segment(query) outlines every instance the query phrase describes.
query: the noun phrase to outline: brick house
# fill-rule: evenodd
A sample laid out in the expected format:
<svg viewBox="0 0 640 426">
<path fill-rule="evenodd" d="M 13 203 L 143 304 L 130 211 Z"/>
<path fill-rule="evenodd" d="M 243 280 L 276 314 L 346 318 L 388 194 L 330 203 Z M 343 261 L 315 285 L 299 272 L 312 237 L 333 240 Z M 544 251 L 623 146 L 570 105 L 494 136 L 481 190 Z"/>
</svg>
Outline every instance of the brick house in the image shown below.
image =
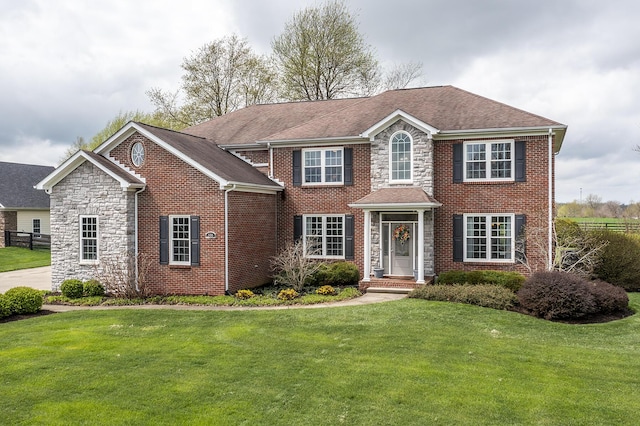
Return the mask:
<svg viewBox="0 0 640 426">
<path fill-rule="evenodd" d="M 134 274 L 136 253 L 149 259 L 149 282 L 155 293 L 219 294 L 262 285 L 270 280 L 269 259 L 289 243 L 301 237 L 320 259 L 354 261 L 361 271 L 362 285 L 397 285 L 397 277 L 416 286 L 447 270 L 501 269 L 522 271 L 544 269 L 546 253 L 525 242 L 534 228 L 549 236 L 553 210 L 554 155 L 560 150 L 567 126 L 450 86 L 388 91 L 372 97 L 250 106 L 178 132 L 131 122 L 92 152 L 79 151 L 36 186 L 51 193 L 52 277 L 54 290 L 68 277 L 88 279 L 110 264 L 126 265 Z"/>
</svg>

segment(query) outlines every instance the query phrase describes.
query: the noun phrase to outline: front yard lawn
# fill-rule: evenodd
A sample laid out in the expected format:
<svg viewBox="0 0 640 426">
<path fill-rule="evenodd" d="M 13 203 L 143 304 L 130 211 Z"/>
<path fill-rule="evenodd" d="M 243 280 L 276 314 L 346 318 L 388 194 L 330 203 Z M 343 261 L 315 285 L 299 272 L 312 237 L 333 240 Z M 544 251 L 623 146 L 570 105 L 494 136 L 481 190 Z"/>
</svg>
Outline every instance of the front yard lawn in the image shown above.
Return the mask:
<svg viewBox="0 0 640 426">
<path fill-rule="evenodd" d="M 128 309 L 74 311 L 0 324 L 0 395 L 0 417 L 6 424 L 248 424 L 307 425 L 340 424 L 363 425 L 465 424 L 637 424 L 640 408 L 638 372 L 640 368 L 640 315 L 604 324 L 576 325 L 549 322 L 515 313 L 453 303 L 405 299 L 398 301 L 372 305 L 304 310 L 197 311 Z M 640 309 L 640 294 L 630 294 L 632 309 Z"/>
<path fill-rule="evenodd" d="M 4 272 L 16 270 L 47 266 L 51 265 L 51 255 L 49 249 L 39 249 L 29 250 L 28 248 L 16 247 L 5 247 L 0 249 L 0 272 Z"/>
</svg>

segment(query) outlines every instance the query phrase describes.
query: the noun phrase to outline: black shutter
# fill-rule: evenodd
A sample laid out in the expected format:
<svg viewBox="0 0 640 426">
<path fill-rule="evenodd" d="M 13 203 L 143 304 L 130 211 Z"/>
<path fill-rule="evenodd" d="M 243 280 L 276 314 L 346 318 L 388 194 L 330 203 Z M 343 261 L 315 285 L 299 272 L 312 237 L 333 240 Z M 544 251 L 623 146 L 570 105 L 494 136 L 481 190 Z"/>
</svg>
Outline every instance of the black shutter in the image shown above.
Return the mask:
<svg viewBox="0 0 640 426">
<path fill-rule="evenodd" d="M 464 257 L 463 248 L 464 247 L 463 242 L 464 225 L 463 220 L 463 215 L 453 215 L 453 262 L 462 262 Z"/>
<path fill-rule="evenodd" d="M 453 145 L 453 183 L 459 183 L 463 182 L 463 143 L 458 143 Z"/>
<path fill-rule="evenodd" d="M 345 260 L 354 260 L 354 215 L 346 215 L 345 218 Z"/>
<path fill-rule="evenodd" d="M 160 264 L 169 264 L 169 220 L 168 216 L 159 216 L 159 254 Z"/>
<path fill-rule="evenodd" d="M 293 156 L 293 186 L 301 186 L 302 182 L 302 159 L 300 150 L 295 150 L 292 152 Z"/>
<path fill-rule="evenodd" d="M 302 237 L 303 225 L 302 216 L 298 215 L 294 216 L 294 241 L 296 242 Z"/>
<path fill-rule="evenodd" d="M 191 250 L 190 254 L 192 266 L 200 266 L 200 216 L 190 216 L 190 245 Z"/>
<path fill-rule="evenodd" d="M 353 185 L 353 148 L 344 148 L 344 183 L 347 187 Z"/>
<path fill-rule="evenodd" d="M 526 239 L 525 234 L 526 216 L 521 214 L 519 215 L 515 215 L 515 225 L 516 251 L 516 260 L 524 260 L 526 253 Z"/>
<path fill-rule="evenodd" d="M 515 182 L 522 182 L 526 181 L 526 141 L 515 141 Z"/>
</svg>

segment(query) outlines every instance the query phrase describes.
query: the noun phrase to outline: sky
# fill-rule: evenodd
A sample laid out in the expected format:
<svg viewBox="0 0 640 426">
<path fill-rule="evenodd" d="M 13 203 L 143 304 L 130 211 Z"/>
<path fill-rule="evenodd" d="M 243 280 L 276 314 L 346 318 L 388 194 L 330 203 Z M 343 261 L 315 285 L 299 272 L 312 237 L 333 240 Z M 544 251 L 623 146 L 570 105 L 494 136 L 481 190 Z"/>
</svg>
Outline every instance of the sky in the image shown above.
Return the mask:
<svg viewBox="0 0 640 426">
<path fill-rule="evenodd" d="M 556 158 L 556 201 L 563 202 L 585 199 L 590 193 L 620 203 L 640 202 L 640 154 L 632 149 L 640 143 L 640 3 L 635 0 L 386 0 L 346 0 L 349 9 L 356 14 L 360 31 L 384 68 L 411 61 L 423 63 L 423 75 L 415 86 L 452 85 L 568 125 L 564 146 Z M 0 0 L 0 161 L 57 166 L 67 149 L 79 137 L 90 139 L 121 111 L 154 111 L 145 92 L 154 87 L 175 92 L 180 83 L 182 60 L 210 41 L 235 33 L 246 38 L 257 53 L 270 54 L 272 39 L 280 34 L 295 12 L 321 3 L 312 0 L 37 0 Z"/>
</svg>

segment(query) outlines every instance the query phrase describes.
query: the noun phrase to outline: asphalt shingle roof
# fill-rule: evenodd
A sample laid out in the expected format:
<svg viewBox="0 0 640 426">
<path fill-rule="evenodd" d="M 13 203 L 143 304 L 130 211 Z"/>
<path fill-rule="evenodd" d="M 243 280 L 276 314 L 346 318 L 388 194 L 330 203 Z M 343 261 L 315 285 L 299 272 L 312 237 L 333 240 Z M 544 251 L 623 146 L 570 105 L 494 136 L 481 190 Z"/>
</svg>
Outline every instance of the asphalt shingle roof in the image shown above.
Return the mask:
<svg viewBox="0 0 640 426">
<path fill-rule="evenodd" d="M 4 162 L 0 162 L 0 206 L 6 209 L 17 208 L 49 209 L 49 195 L 42 191 L 37 190 L 33 187 L 41 180 L 53 171 L 55 167 Z"/>
</svg>

